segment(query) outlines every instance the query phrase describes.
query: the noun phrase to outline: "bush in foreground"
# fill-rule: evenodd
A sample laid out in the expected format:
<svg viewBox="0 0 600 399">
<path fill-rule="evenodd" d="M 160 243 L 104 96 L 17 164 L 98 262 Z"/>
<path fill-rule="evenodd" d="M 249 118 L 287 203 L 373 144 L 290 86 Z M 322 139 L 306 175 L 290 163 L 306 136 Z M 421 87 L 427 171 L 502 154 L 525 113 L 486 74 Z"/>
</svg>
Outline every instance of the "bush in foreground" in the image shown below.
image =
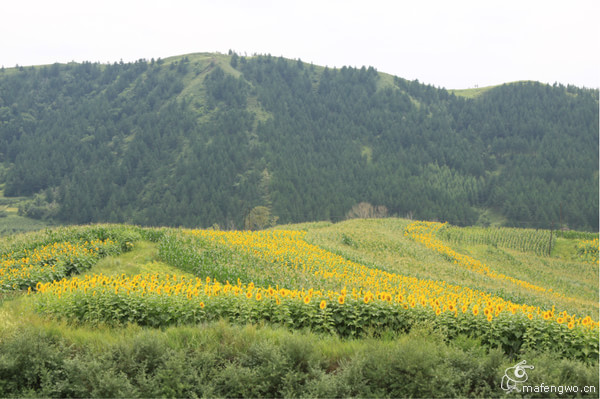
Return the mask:
<svg viewBox="0 0 600 399">
<path fill-rule="evenodd" d="M 475 340 L 463 337 L 450 344 L 425 327 L 416 328 L 409 334 L 376 339 L 346 340 L 326 335 L 251 325 L 235 326 L 223 322 L 191 327 L 175 327 L 159 330 L 130 326 L 119 329 L 98 328 L 61 331 L 55 328 L 35 326 L 21 327 L 5 333 L 0 342 L 0 396 L 57 397 L 457 397 L 507 397 L 500 385 L 506 369 L 516 363 L 497 350 L 486 350 Z M 598 368 L 572 360 L 558 359 L 553 354 L 529 352 L 522 355 L 535 369 L 529 372 L 529 384 L 555 385 L 593 386 L 598 393 Z M 109 334 L 112 339 L 102 340 L 102 334 Z"/>
</svg>

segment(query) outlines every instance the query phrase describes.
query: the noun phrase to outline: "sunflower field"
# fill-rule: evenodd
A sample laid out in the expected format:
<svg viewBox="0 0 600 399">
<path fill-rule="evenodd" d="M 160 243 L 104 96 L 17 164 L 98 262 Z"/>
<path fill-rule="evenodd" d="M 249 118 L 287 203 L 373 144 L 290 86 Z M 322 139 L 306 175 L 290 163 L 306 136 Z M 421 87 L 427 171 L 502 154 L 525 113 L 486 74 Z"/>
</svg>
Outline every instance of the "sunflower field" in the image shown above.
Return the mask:
<svg viewBox="0 0 600 399">
<path fill-rule="evenodd" d="M 592 359 L 598 355 L 598 322 L 589 315 L 573 314 L 553 306 L 548 308 L 510 301 L 469 287 L 399 275 L 363 265 L 308 243 L 302 231 L 243 231 L 182 230 L 166 233 L 159 245 L 159 257 L 179 268 L 192 273 L 197 277 L 152 274 L 128 276 L 89 275 L 85 277 L 38 283 L 35 287 L 38 309 L 41 313 L 79 323 L 134 323 L 155 327 L 206 322 L 224 319 L 238 323 L 270 323 L 294 329 L 307 329 L 350 337 L 382 334 L 388 331 L 408 331 L 417 324 L 428 323 L 445 332 L 448 339 L 464 334 L 477 337 L 491 347 L 502 347 L 506 353 L 517 353 L 523 348 L 550 349 L 578 359 Z M 416 223 L 407 227 L 405 234 L 444 254 L 459 267 L 466 267 L 493 278 L 503 278 L 534 291 L 546 289 L 496 273 L 474 260 L 443 248 L 431 238 L 426 242 L 417 232 L 425 229 L 428 235 L 439 226 L 427 223 Z"/>
<path fill-rule="evenodd" d="M 531 381 L 598 386 L 598 365 L 597 268 L 587 260 L 578 260 L 576 244 L 584 241 L 579 237 L 572 238 L 573 261 L 565 262 L 544 254 L 480 243 L 453 243 L 443 231 L 457 228 L 440 223 L 389 219 L 281 226 L 266 231 L 217 231 L 109 225 L 63 227 L 0 239 L 0 396 L 85 397 L 157 397 L 168 396 L 271 397 L 308 395 L 313 397 L 498 396 L 504 370 L 524 356 L 540 370 L 531 374 Z M 571 270 L 570 280 L 556 280 L 541 267 L 563 265 Z M 535 271 L 534 278 L 513 272 L 529 268 Z M 424 381 L 413 376 L 417 369 Z"/>
<path fill-rule="evenodd" d="M 590 240 L 582 240 L 578 241 L 576 245 L 577 249 L 577 253 L 580 258 L 584 261 L 591 263 L 597 264 L 599 261 L 599 242 L 598 238 Z"/>
</svg>

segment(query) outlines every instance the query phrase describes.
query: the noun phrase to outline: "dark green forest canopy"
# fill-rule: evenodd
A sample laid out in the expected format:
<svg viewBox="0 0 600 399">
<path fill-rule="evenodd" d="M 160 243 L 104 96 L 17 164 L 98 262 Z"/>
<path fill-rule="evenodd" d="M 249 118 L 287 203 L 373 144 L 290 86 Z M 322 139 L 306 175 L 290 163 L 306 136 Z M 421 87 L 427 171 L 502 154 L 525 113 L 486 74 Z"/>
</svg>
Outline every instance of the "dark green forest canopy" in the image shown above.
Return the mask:
<svg viewBox="0 0 600 399">
<path fill-rule="evenodd" d="M 480 215 L 487 209 L 500 216 L 506 225 L 549 228 L 560 223 L 579 230 L 598 230 L 598 90 L 527 82 L 505 84 L 488 90 L 474 98 L 464 98 L 440 88 L 379 73 L 374 68 L 325 68 L 295 60 L 266 56 L 242 57 L 235 54 L 192 54 L 165 60 L 110 64 L 76 63 L 0 70 L 0 179 L 6 196 L 32 196 L 32 200 L 23 210 L 27 215 L 66 223 L 115 222 L 171 226 L 241 228 L 252 207 L 268 206 L 281 223 L 320 220 L 340 221 L 354 205 L 363 202 L 386 206 L 390 214 L 467 225 L 484 222 Z"/>
</svg>

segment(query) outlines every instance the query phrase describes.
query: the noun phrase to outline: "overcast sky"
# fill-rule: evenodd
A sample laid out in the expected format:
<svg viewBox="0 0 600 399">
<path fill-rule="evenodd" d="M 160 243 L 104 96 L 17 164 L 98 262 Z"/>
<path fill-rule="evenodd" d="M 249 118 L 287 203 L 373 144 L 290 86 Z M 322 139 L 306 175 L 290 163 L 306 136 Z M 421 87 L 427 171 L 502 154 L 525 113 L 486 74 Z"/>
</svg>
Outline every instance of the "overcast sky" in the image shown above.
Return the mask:
<svg viewBox="0 0 600 399">
<path fill-rule="evenodd" d="M 547 83 L 556 82 L 594 88 L 600 87 L 600 0 L 412 0 L 408 1 L 356 0 L 248 0 L 99 0 L 0 0 L 0 65 L 7 67 L 35 65 L 74 61 L 110 62 L 157 58 L 196 52 L 227 52 L 230 48 L 241 54 L 271 54 L 330 67 L 355 66 L 373 66 L 379 71 L 449 89 L 480 87 L 519 80 L 535 80 Z"/>
</svg>

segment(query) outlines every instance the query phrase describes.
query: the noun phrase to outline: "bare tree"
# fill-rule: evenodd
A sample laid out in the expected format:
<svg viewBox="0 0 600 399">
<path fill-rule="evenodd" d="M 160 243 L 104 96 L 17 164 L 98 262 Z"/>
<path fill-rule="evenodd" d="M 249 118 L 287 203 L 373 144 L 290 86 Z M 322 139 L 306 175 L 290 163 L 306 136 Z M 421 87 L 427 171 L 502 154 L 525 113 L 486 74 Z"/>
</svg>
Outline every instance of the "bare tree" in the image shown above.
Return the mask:
<svg viewBox="0 0 600 399">
<path fill-rule="evenodd" d="M 383 205 L 374 206 L 367 202 L 361 202 L 361 203 L 354 205 L 350 211 L 346 215 L 346 219 L 361 218 L 383 218 L 388 216 L 388 209 Z"/>
</svg>

